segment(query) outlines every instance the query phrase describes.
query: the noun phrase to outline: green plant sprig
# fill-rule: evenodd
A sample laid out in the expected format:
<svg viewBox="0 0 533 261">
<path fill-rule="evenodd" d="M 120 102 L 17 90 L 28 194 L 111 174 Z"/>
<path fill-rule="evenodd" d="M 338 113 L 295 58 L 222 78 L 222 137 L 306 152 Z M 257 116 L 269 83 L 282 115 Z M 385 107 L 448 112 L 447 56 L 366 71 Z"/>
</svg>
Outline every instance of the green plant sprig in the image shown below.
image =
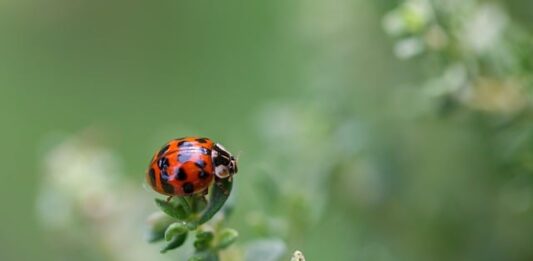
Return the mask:
<svg viewBox="0 0 533 261">
<path fill-rule="evenodd" d="M 182 197 L 173 197 L 171 200 L 155 199 L 156 205 L 160 208 L 163 213 L 159 212 L 153 215 L 149 221 L 148 242 L 157 242 L 164 239 L 167 242 L 161 250 L 162 253 L 181 247 L 186 241 L 189 234 L 195 233 L 195 239 L 193 245 L 196 252 L 188 260 L 197 260 L 212 261 L 219 260 L 218 253 L 233 244 L 236 240 L 238 236 L 238 232 L 233 229 L 223 227 L 223 221 L 228 215 L 230 211 L 224 211 L 220 218 L 212 218 L 223 209 L 228 209 L 231 207 L 225 204 L 230 195 L 234 183 L 229 179 L 217 179 L 212 186 L 208 195 L 194 195 Z"/>
</svg>

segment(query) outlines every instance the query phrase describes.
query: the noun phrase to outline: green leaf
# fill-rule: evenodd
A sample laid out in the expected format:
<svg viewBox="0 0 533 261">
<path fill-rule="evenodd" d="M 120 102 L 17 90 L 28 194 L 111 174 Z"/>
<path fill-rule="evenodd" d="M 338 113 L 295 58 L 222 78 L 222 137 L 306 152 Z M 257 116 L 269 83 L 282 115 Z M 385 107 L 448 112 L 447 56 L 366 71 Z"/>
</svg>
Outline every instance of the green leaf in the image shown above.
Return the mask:
<svg viewBox="0 0 533 261">
<path fill-rule="evenodd" d="M 163 253 L 167 252 L 169 250 L 175 249 L 181 246 L 186 240 L 188 233 L 183 233 L 185 234 L 180 234 L 176 236 L 169 242 L 167 244 L 160 252 Z"/>
<path fill-rule="evenodd" d="M 152 243 L 160 240 L 164 238 L 165 231 L 169 225 L 176 221 L 175 219 L 166 214 L 159 211 L 149 216 L 147 222 L 148 226 L 145 237 L 148 242 Z"/>
<path fill-rule="evenodd" d="M 224 228 L 220 233 L 220 238 L 217 246 L 215 247 L 218 249 L 222 249 L 226 248 L 232 244 L 236 241 L 238 237 L 238 233 L 236 230 L 228 228 Z"/>
<path fill-rule="evenodd" d="M 190 261 L 201 261 L 205 260 L 202 256 L 196 255 L 192 256 L 187 260 Z"/>
<path fill-rule="evenodd" d="M 155 201 L 159 208 L 165 213 L 170 216 L 180 220 L 183 220 L 187 218 L 187 215 L 183 209 L 184 208 L 180 205 L 176 206 L 170 202 L 156 198 Z"/>
<path fill-rule="evenodd" d="M 179 204 L 183 209 L 187 216 L 189 216 L 192 212 L 191 206 L 190 205 L 186 197 L 177 197 Z"/>
<path fill-rule="evenodd" d="M 223 179 L 216 178 L 214 185 L 213 185 L 209 194 L 210 195 L 208 204 L 206 208 L 202 213 L 198 221 L 198 226 L 208 221 L 223 207 L 231 192 L 232 187 L 233 183 L 229 178 Z"/>
<path fill-rule="evenodd" d="M 168 241 L 172 240 L 175 236 L 183 234 L 188 232 L 188 228 L 186 224 L 183 222 L 177 222 L 168 226 L 164 234 L 164 237 L 166 241 Z"/>
<path fill-rule="evenodd" d="M 207 200 L 205 196 L 201 195 L 199 196 L 193 196 L 191 199 L 191 206 L 193 213 L 199 213 L 205 209 L 207 205 Z"/>
<path fill-rule="evenodd" d="M 201 251 L 203 252 L 198 252 L 196 253 L 187 260 L 189 261 L 219 261 L 217 254 L 209 251 Z"/>
<path fill-rule="evenodd" d="M 150 243 L 158 242 L 164 238 L 164 232 L 156 231 L 147 231 L 145 234 L 145 240 Z"/>
<path fill-rule="evenodd" d="M 202 240 L 196 240 L 193 244 L 196 251 L 204 251 L 208 249 L 209 247 L 209 242 Z"/>
<path fill-rule="evenodd" d="M 196 239 L 194 243 L 194 246 L 197 252 L 206 250 L 209 248 L 214 237 L 214 235 L 212 232 L 208 231 L 204 231 L 202 232 L 198 232 L 196 235 Z"/>
<path fill-rule="evenodd" d="M 197 233 L 196 238 L 199 240 L 211 241 L 214 237 L 214 236 L 213 232 L 209 231 L 202 231 Z"/>
</svg>

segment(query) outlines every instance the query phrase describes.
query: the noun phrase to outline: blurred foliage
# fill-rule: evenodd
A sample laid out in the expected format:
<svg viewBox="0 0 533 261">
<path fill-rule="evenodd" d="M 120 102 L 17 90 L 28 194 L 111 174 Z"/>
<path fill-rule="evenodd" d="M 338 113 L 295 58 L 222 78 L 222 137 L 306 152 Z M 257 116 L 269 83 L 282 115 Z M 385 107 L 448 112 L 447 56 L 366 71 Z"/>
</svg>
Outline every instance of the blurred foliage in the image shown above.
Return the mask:
<svg viewBox="0 0 533 261">
<path fill-rule="evenodd" d="M 64 1 L 41 2 L 31 1 L 3 1 L 0 15 L 2 33 L 0 82 L 4 145 L 0 159 L 4 168 L 1 203 L 7 208 L 0 223 L 0 260 L 181 260 L 193 253 L 194 237 L 189 236 L 182 249 L 161 255 L 157 248 L 142 241 L 144 218 L 155 209 L 150 192 L 142 187 L 145 167 L 153 149 L 169 138 L 191 135 L 208 136 L 228 146 L 239 158 L 239 173 L 235 177 L 232 217 L 227 225 L 239 231 L 239 241 L 220 253 L 222 260 L 290 260 L 293 250 L 302 250 L 308 260 L 533 260 L 533 126 L 531 105 L 533 80 L 532 3 L 526 0 L 501 1 L 447 0 L 353 1 L 184 2 Z"/>
</svg>

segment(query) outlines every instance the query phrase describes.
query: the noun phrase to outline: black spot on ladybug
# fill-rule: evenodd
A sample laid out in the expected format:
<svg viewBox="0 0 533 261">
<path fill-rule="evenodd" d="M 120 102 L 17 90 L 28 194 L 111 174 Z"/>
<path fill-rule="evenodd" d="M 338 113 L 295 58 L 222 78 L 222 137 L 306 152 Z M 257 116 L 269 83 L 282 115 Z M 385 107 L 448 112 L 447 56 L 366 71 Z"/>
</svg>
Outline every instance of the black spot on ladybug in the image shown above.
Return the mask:
<svg viewBox="0 0 533 261">
<path fill-rule="evenodd" d="M 207 143 L 207 139 L 205 138 L 199 138 L 195 140 L 199 143 Z"/>
<path fill-rule="evenodd" d="M 167 144 L 167 145 L 162 148 L 158 153 L 158 157 L 160 157 L 167 151 L 170 146 L 170 145 Z"/>
<path fill-rule="evenodd" d="M 192 155 L 191 154 L 189 151 L 184 151 L 178 154 L 178 161 L 182 163 L 189 161 Z"/>
<path fill-rule="evenodd" d="M 188 182 L 187 182 L 183 184 L 182 187 L 184 193 L 189 194 L 193 192 L 194 192 L 194 185 L 192 183 Z"/>
<path fill-rule="evenodd" d="M 195 165 L 200 168 L 202 169 L 206 166 L 206 162 L 203 160 L 199 160 L 195 162 Z"/>
<path fill-rule="evenodd" d="M 166 169 L 169 165 L 169 161 L 168 158 L 164 157 L 161 157 L 158 161 L 158 167 L 162 170 Z"/>
<path fill-rule="evenodd" d="M 161 186 L 162 184 L 163 191 L 169 194 L 173 194 L 175 193 L 174 188 L 171 184 L 166 181 L 161 181 Z"/>
<path fill-rule="evenodd" d="M 148 172 L 149 176 L 151 185 L 154 186 L 155 184 L 155 172 L 153 168 L 150 168 L 149 173 Z"/>
<path fill-rule="evenodd" d="M 187 175 L 184 169 L 182 168 L 178 168 L 176 175 L 176 177 L 178 180 L 182 180 L 182 181 L 187 179 Z"/>
<path fill-rule="evenodd" d="M 205 179 L 209 177 L 209 173 L 205 172 L 204 170 L 200 170 L 199 174 L 198 175 L 199 178 L 201 179 Z"/>
</svg>

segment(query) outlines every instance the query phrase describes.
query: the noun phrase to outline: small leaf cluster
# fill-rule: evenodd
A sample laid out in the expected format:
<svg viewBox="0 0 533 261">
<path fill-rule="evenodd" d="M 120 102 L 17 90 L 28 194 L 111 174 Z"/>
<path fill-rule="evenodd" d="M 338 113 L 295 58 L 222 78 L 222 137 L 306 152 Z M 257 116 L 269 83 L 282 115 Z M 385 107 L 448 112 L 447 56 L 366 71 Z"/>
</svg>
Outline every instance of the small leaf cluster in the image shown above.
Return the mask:
<svg viewBox="0 0 533 261">
<path fill-rule="evenodd" d="M 233 244 L 238 239 L 238 232 L 232 229 L 223 227 L 224 218 L 230 214 L 231 210 L 231 206 L 226 203 L 231 191 L 232 183 L 229 179 L 225 179 L 216 181 L 207 197 L 204 195 L 194 195 L 182 197 L 175 197 L 167 200 L 155 199 L 156 204 L 163 211 L 155 213 L 149 218 L 148 242 L 156 242 L 164 240 L 165 244 L 161 250 L 162 253 L 178 248 L 184 245 L 189 237 L 194 234 L 193 246 L 195 251 L 189 260 L 201 260 L 212 261 L 219 260 L 218 253 Z"/>
</svg>

